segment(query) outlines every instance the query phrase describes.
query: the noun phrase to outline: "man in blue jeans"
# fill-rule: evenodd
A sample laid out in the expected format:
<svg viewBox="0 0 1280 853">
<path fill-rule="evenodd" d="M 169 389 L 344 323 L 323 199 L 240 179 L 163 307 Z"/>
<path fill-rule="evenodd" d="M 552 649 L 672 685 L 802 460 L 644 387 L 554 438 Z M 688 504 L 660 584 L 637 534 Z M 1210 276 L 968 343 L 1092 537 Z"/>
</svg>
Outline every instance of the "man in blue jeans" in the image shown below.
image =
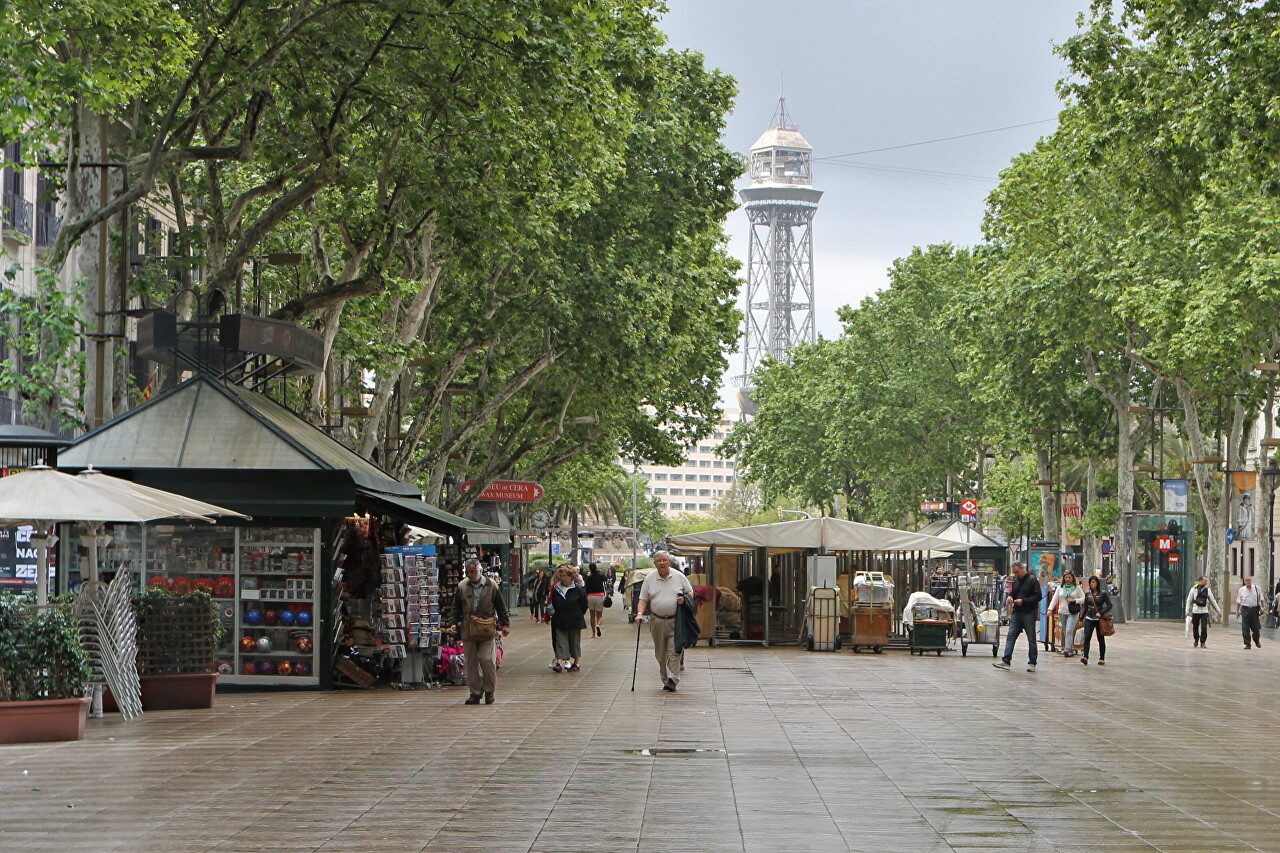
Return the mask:
<svg viewBox="0 0 1280 853">
<path fill-rule="evenodd" d="M 1012 570 L 1014 575 L 1010 592 L 1006 598 L 1006 606 L 1011 608 L 1004 652 L 1001 660 L 993 664 L 997 669 L 1010 670 L 1015 643 L 1019 634 L 1025 631 L 1029 645 L 1029 660 L 1027 671 L 1035 673 L 1038 654 L 1038 649 L 1036 640 L 1039 617 L 1039 603 L 1042 596 L 1039 582 L 1022 563 L 1013 563 Z"/>
</svg>

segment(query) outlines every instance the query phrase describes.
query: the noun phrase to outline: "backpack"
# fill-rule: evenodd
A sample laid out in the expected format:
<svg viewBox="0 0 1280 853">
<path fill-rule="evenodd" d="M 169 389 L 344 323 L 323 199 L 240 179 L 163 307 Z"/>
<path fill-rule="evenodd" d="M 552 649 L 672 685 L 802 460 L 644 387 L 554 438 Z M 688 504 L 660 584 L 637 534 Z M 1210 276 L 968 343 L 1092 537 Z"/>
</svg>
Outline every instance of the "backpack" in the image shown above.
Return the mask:
<svg viewBox="0 0 1280 853">
<path fill-rule="evenodd" d="M 1203 607 L 1207 606 L 1209 599 L 1209 592 L 1207 586 L 1203 585 L 1199 585 L 1194 598 L 1194 604 L 1199 607 Z"/>
</svg>

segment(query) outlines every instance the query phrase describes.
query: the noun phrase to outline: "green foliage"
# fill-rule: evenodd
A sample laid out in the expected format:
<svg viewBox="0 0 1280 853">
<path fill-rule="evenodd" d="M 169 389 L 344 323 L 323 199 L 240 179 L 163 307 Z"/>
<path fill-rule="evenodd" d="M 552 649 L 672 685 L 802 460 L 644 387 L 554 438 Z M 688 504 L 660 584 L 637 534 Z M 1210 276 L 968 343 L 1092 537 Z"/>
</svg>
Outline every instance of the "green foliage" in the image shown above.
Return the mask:
<svg viewBox="0 0 1280 853">
<path fill-rule="evenodd" d="M 87 658 L 80 644 L 70 604 L 65 602 L 38 609 L 34 606 L 34 595 L 20 596 L 0 592 L 0 701 L 22 701 L 75 698 L 85 696 L 91 674 Z"/>
<path fill-rule="evenodd" d="M 1011 460 L 999 458 L 991 467 L 985 479 L 986 493 L 984 506 L 995 510 L 995 523 L 1008 534 L 1010 540 L 1023 535 L 1028 530 L 1038 533 L 1041 527 L 1039 487 L 1032 484 L 1036 477 L 1034 462 L 1026 457 L 1017 457 Z"/>
<path fill-rule="evenodd" d="M 682 512 L 674 516 L 668 517 L 666 535 L 675 536 L 718 529 L 721 525 L 712 517 L 705 514 L 686 512 Z"/>
<path fill-rule="evenodd" d="M 28 424 L 55 431 L 62 428 L 80 425 L 80 420 L 66 409 L 65 402 L 78 400 L 83 382 L 83 357 L 78 348 L 81 291 L 64 292 L 59 288 L 56 276 L 48 269 L 36 268 L 37 291 L 31 295 L 24 295 L 9 287 L 0 286 L 0 315 L 8 325 L 9 346 L 16 351 L 18 359 L 0 359 L 0 393 L 16 389 L 28 408 L 24 417 Z M 15 280 L 20 267 L 10 266 L 3 274 L 8 283 Z"/>
</svg>

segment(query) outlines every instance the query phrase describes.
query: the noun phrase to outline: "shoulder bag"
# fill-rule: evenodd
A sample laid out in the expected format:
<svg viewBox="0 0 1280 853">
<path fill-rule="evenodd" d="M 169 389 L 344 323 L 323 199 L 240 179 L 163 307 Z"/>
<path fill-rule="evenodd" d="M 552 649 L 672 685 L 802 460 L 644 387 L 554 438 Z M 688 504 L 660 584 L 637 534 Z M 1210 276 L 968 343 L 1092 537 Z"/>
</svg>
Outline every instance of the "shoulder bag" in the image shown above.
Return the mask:
<svg viewBox="0 0 1280 853">
<path fill-rule="evenodd" d="M 473 613 L 468 616 L 467 634 L 472 641 L 484 642 L 494 639 L 499 633 L 496 620 L 494 616 L 486 617 L 478 616 Z M 489 595 L 495 594 L 491 589 Z"/>
<path fill-rule="evenodd" d="M 1115 632 L 1113 620 L 1110 612 L 1104 614 L 1100 612 L 1096 596 L 1091 593 L 1094 609 L 1098 616 L 1098 633 L 1103 637 L 1113 636 Z"/>
</svg>

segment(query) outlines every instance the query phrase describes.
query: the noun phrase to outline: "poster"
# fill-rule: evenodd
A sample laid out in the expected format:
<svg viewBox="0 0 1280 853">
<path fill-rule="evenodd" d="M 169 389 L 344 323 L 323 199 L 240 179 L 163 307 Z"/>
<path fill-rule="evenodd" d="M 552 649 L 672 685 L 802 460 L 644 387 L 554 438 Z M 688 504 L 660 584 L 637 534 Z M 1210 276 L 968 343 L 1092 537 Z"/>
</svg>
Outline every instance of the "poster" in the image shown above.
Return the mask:
<svg viewBox="0 0 1280 853">
<path fill-rule="evenodd" d="M 1253 522 L 1254 517 L 1253 494 L 1257 477 L 1255 472 L 1231 472 L 1231 526 L 1235 531 L 1236 541 L 1249 540 L 1254 539 Z"/>
<path fill-rule="evenodd" d="M 1078 526 L 1082 516 L 1082 493 L 1074 491 L 1062 492 L 1062 524 L 1063 542 L 1068 546 L 1079 547 L 1081 543 Z"/>
<path fill-rule="evenodd" d="M 35 528 L 29 525 L 16 527 L 10 526 L 0 527 L 0 590 L 21 591 L 35 586 L 37 570 L 37 547 L 30 541 Z"/>
<path fill-rule="evenodd" d="M 1189 481 L 1185 479 L 1168 479 L 1163 482 L 1163 508 L 1165 512 L 1188 512 Z"/>
</svg>

